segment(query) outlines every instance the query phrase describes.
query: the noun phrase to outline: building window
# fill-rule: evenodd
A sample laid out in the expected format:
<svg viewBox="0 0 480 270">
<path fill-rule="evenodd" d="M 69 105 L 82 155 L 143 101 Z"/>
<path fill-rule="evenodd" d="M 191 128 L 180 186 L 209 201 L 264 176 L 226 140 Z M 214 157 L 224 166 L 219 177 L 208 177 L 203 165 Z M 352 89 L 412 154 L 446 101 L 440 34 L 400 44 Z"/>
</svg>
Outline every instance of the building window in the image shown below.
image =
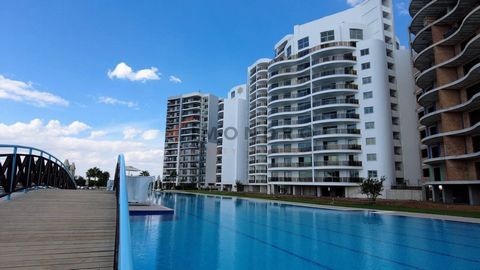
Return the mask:
<svg viewBox="0 0 480 270">
<path fill-rule="evenodd" d="M 363 49 L 360 51 L 360 55 L 363 56 L 369 55 L 369 49 Z"/>
<path fill-rule="evenodd" d="M 370 153 L 372 154 L 367 154 L 367 161 L 376 161 L 377 159 L 376 154 L 374 153 Z"/>
<path fill-rule="evenodd" d="M 325 42 L 334 40 L 335 39 L 334 34 L 334 30 L 331 30 L 327 31 L 321 32 L 321 42 Z"/>
<path fill-rule="evenodd" d="M 376 170 L 368 170 L 368 177 L 371 178 L 377 178 L 378 176 L 378 174 Z"/>
<path fill-rule="evenodd" d="M 300 50 L 309 46 L 309 39 L 310 38 L 306 37 L 304 38 L 303 38 L 299 40 L 298 41 L 298 49 Z"/>
<path fill-rule="evenodd" d="M 397 95 L 397 91 L 393 89 L 390 89 L 390 96 L 392 97 L 396 97 Z"/>
<path fill-rule="evenodd" d="M 291 56 L 291 46 L 287 47 L 286 51 L 287 57 Z"/>
<path fill-rule="evenodd" d="M 366 138 L 366 144 L 369 145 L 375 145 L 376 143 L 376 138 L 374 137 L 368 137 L 370 138 Z"/>
<path fill-rule="evenodd" d="M 428 168 L 424 169 L 423 170 L 423 177 L 429 177 L 430 176 L 430 172 Z"/>
<path fill-rule="evenodd" d="M 363 30 L 361 29 L 350 29 L 350 38 L 353 39 L 357 39 L 362 40 L 363 38 Z"/>
<path fill-rule="evenodd" d="M 235 96 L 235 91 L 232 91 L 231 94 L 231 98 L 234 98 Z"/>
<path fill-rule="evenodd" d="M 366 99 L 374 98 L 373 97 L 373 92 L 371 91 L 367 91 L 369 92 L 364 92 L 363 94 L 363 98 Z"/>
<path fill-rule="evenodd" d="M 372 106 L 368 107 L 366 107 L 364 108 L 364 112 L 365 114 L 369 114 L 373 113 L 374 110 Z"/>
<path fill-rule="evenodd" d="M 374 122 L 365 122 L 365 128 L 368 129 L 374 129 L 375 125 Z"/>
<path fill-rule="evenodd" d="M 362 71 L 363 70 L 370 69 L 370 62 L 366 62 L 368 63 L 362 63 L 361 66 Z"/>
<path fill-rule="evenodd" d="M 370 84 L 372 82 L 372 78 L 370 77 L 366 77 L 362 78 L 362 83 L 365 84 Z"/>
</svg>

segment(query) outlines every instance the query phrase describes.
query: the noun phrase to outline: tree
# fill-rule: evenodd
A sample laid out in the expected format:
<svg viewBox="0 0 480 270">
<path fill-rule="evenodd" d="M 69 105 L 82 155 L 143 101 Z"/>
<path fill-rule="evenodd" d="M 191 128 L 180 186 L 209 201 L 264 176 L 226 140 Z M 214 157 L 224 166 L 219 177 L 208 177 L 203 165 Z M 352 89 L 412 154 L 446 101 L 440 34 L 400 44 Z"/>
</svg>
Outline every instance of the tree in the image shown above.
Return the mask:
<svg viewBox="0 0 480 270">
<path fill-rule="evenodd" d="M 383 176 L 379 179 L 370 177 L 366 179 L 364 179 L 360 185 L 362 195 L 363 194 L 364 194 L 370 199 L 374 202 L 375 202 L 377 197 L 380 195 L 384 188 L 382 183 L 387 179 Z"/>
<path fill-rule="evenodd" d="M 88 169 L 86 173 L 87 179 L 90 180 L 92 179 L 90 178 L 95 178 L 96 181 L 97 179 L 102 172 L 98 167 L 94 167 L 89 169 Z"/>
<path fill-rule="evenodd" d="M 107 185 L 107 183 L 110 177 L 110 175 L 108 171 L 100 171 L 100 172 L 97 178 L 98 178 L 98 180 L 96 184 L 97 187 L 106 187 Z"/>
<path fill-rule="evenodd" d="M 236 181 L 236 190 L 239 192 L 243 192 L 244 190 L 244 184 L 240 181 Z"/>
<path fill-rule="evenodd" d="M 77 176 L 75 182 L 76 180 L 76 184 L 79 186 L 85 186 L 86 184 L 86 180 L 81 176 Z"/>
<path fill-rule="evenodd" d="M 150 175 L 149 171 L 145 170 L 143 171 L 141 171 L 140 176 L 150 176 Z"/>
</svg>

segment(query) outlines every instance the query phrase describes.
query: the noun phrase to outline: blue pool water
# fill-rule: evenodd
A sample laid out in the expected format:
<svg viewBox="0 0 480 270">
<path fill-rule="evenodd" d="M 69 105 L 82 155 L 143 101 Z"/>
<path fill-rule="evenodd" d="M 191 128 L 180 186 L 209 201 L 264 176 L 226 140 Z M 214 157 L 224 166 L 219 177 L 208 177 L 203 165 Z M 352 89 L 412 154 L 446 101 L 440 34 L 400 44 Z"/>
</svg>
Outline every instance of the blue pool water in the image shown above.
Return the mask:
<svg viewBox="0 0 480 270">
<path fill-rule="evenodd" d="M 131 226 L 135 269 L 194 269 L 198 270 L 207 269 L 291 269 L 480 269 L 480 225 L 377 214 L 365 211 L 338 211 L 292 206 L 271 202 L 211 196 L 165 193 L 155 198 L 156 202 L 175 209 L 175 216 L 163 216 L 131 217 Z"/>
</svg>

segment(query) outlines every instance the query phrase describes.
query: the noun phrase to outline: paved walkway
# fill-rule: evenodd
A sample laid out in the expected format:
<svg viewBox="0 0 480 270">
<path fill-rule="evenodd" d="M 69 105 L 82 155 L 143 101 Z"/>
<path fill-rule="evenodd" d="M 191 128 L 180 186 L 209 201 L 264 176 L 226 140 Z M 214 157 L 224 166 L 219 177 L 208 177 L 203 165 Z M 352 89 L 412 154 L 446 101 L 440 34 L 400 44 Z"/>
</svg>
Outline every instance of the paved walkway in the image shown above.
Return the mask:
<svg viewBox="0 0 480 270">
<path fill-rule="evenodd" d="M 23 195 L 17 196 L 10 201 L 1 201 L 0 206 L 0 269 L 112 269 L 114 258 L 116 206 L 114 193 L 105 191 L 63 190 L 49 189 L 32 191 Z"/>
</svg>

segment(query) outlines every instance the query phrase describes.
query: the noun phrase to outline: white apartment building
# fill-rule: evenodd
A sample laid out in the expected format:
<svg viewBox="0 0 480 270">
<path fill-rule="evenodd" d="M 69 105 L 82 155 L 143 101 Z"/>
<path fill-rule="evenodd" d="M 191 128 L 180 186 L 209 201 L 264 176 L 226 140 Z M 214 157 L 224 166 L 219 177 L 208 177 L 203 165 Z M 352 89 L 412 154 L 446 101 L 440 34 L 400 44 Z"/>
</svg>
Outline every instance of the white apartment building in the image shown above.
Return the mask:
<svg viewBox="0 0 480 270">
<path fill-rule="evenodd" d="M 217 145 L 216 168 L 216 184 L 222 190 L 236 190 L 236 185 L 237 181 L 247 185 L 247 160 L 248 142 L 247 138 L 248 134 L 248 106 L 246 85 L 239 85 L 232 88 L 228 93 L 227 98 L 219 100 Z"/>
<path fill-rule="evenodd" d="M 249 142 L 248 151 L 249 155 L 248 166 L 248 182 L 250 191 L 267 193 L 267 96 L 268 66 L 272 59 L 263 58 L 256 61 L 253 65 L 248 68 L 248 80 L 249 118 Z"/>
<path fill-rule="evenodd" d="M 320 196 L 329 195 L 352 197 L 360 197 L 358 185 L 362 178 L 386 176 L 384 196 L 393 185 L 418 184 L 420 176 L 419 136 L 417 132 L 414 87 L 409 51 L 401 48 L 394 34 L 394 24 L 391 0 L 368 0 L 345 11 L 294 27 L 293 34 L 288 34 L 274 46 L 275 56 L 273 60 L 261 59 L 248 69 L 249 104 L 250 108 L 249 167 L 249 190 L 262 192 Z"/>
<path fill-rule="evenodd" d="M 168 99 L 167 108 L 163 171 L 163 182 L 165 188 L 170 188 L 177 185 L 186 184 L 198 186 L 215 185 L 215 169 L 216 161 L 215 156 L 216 150 L 217 136 L 216 132 L 217 128 L 218 98 L 214 95 L 197 92 L 167 98 Z"/>
</svg>

